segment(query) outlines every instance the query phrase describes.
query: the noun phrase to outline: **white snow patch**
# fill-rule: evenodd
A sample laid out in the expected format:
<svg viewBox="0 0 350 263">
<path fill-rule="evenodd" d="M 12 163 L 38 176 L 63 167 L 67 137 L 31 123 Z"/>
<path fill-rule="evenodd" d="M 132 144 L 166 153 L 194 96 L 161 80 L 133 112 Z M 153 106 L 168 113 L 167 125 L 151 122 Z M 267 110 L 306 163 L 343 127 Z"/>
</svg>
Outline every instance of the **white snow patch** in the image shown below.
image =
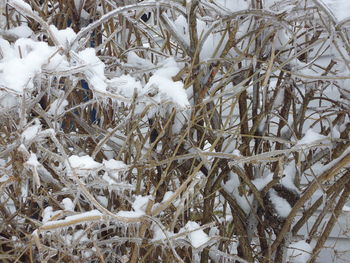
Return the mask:
<svg viewBox="0 0 350 263">
<path fill-rule="evenodd" d="M 69 198 L 64 198 L 61 202 L 64 207 L 64 210 L 69 211 L 74 211 L 75 207 L 75 206 L 71 199 Z"/>
<path fill-rule="evenodd" d="M 31 153 L 29 158 L 26 163 L 27 164 L 34 167 L 35 167 L 42 165 L 38 162 L 36 154 L 32 153 Z"/>
<path fill-rule="evenodd" d="M 175 234 L 171 232 L 166 230 L 162 230 L 157 224 L 154 224 L 152 228 L 153 232 L 153 237 L 152 241 L 164 240 L 175 235 Z"/>
<path fill-rule="evenodd" d="M 61 212 L 60 210 L 56 211 L 53 211 L 53 208 L 50 206 L 47 207 L 43 210 L 42 217 L 43 218 L 42 221 L 44 224 L 47 222 L 54 216 Z"/>
<path fill-rule="evenodd" d="M 131 51 L 131 52 L 128 53 L 127 58 L 127 62 L 128 64 L 137 68 L 143 68 L 141 69 L 149 68 L 153 68 L 154 66 L 152 62 L 143 58 L 139 57 L 136 53 Z"/>
<path fill-rule="evenodd" d="M 33 31 L 26 25 L 24 24 L 17 27 L 12 28 L 6 31 L 7 32 L 14 35 L 19 38 L 27 38 L 33 35 L 34 34 Z"/>
<path fill-rule="evenodd" d="M 295 161 L 293 160 L 285 167 L 284 172 L 284 176 L 285 177 L 281 178 L 281 184 L 289 189 L 299 192 L 298 188 L 295 186 L 294 182 L 296 171 Z"/>
<path fill-rule="evenodd" d="M 15 93 L 22 93 L 24 89 L 32 90 L 34 87 L 33 79 L 45 69 L 50 69 L 54 68 L 57 69 L 66 68 L 68 62 L 64 63 L 62 56 L 57 53 L 56 47 L 50 47 L 46 42 L 37 42 L 31 39 L 25 38 L 19 38 L 13 46 L 5 42 L 8 42 L 0 39 L 0 47 L 2 50 L 4 56 L 0 61 L 0 85 Z"/>
<path fill-rule="evenodd" d="M 140 217 L 144 215 L 145 215 L 146 208 L 149 200 L 151 198 L 150 194 L 149 196 L 142 196 L 138 195 L 132 205 L 132 209 L 133 207 L 134 211 L 119 211 L 117 214 L 117 216 L 128 217 L 134 218 L 136 217 Z"/>
<path fill-rule="evenodd" d="M 171 77 L 176 75 L 180 70 L 177 65 L 176 61 L 172 58 L 168 58 L 161 64 L 163 64 L 161 68 L 157 70 L 144 87 L 146 91 L 157 90 L 160 92 L 160 99 L 170 100 L 181 108 L 185 108 L 190 105 L 187 96 L 183 83 L 179 81 L 174 82 Z"/>
<path fill-rule="evenodd" d="M 308 261 L 311 255 L 312 251 L 312 247 L 307 243 L 303 240 L 296 242 L 290 244 L 288 249 L 287 252 L 288 262 L 295 263 L 304 263 Z"/>
<path fill-rule="evenodd" d="M 66 105 L 67 107 L 68 105 L 68 101 L 66 100 L 57 99 L 51 103 L 50 106 L 49 111 L 48 109 L 48 114 L 52 116 L 59 115 L 63 113 L 64 113 Z"/>
<path fill-rule="evenodd" d="M 79 12 L 80 10 L 83 6 L 82 6 L 85 1 L 81 0 L 74 0 L 74 3 L 76 11 Z"/>
<path fill-rule="evenodd" d="M 53 208 L 50 206 L 47 207 L 43 210 L 42 219 L 43 217 L 42 222 L 45 223 L 52 217 L 53 213 Z"/>
<path fill-rule="evenodd" d="M 10 0 L 9 2 L 10 6 L 12 4 L 14 4 L 28 11 L 28 12 L 32 12 L 32 10 L 31 6 L 27 3 L 26 3 L 22 0 Z"/>
<path fill-rule="evenodd" d="M 279 217 L 286 218 L 289 214 L 292 209 L 289 203 L 283 198 L 279 196 L 278 195 L 274 189 L 270 189 L 269 193 L 269 197 Z"/>
<path fill-rule="evenodd" d="M 87 155 L 86 156 L 82 156 L 80 157 L 76 155 L 73 155 L 68 158 L 70 164 L 73 169 L 90 169 L 98 169 L 102 167 L 102 164 L 97 162 L 93 160 L 93 158 Z"/>
<path fill-rule="evenodd" d="M 54 25 L 50 25 L 50 28 L 51 30 L 55 35 L 60 44 L 66 49 L 67 49 L 74 40 L 76 38 L 76 34 L 73 30 L 73 29 L 68 27 L 68 28 L 60 30 L 57 29 Z"/>
<path fill-rule="evenodd" d="M 91 48 L 87 48 L 79 52 L 78 55 L 80 60 L 87 64 L 87 68 L 84 72 L 89 82 L 96 91 L 101 92 L 106 92 L 107 85 L 106 82 L 106 78 L 104 74 L 104 72 L 105 64 L 97 57 L 95 53 L 95 49 Z"/>
<path fill-rule="evenodd" d="M 191 244 L 194 248 L 198 248 L 203 245 L 207 243 L 210 239 L 210 238 L 201 228 L 200 230 L 200 225 L 197 223 L 192 221 L 188 221 L 184 228 L 185 228 L 186 231 L 192 231 L 186 235 L 188 236 L 188 237 L 191 243 Z"/>
<path fill-rule="evenodd" d="M 100 196 L 96 196 L 96 199 L 102 206 L 107 207 L 108 205 L 108 198 L 105 196 L 98 195 Z"/>
<path fill-rule="evenodd" d="M 323 1 L 329 8 L 333 13 L 339 22 L 340 21 L 350 16 L 349 9 L 350 11 L 350 1 L 348 0 L 323 0 Z"/>
<path fill-rule="evenodd" d="M 167 201 L 173 196 L 174 192 L 172 191 L 167 191 L 164 195 L 162 202 L 163 203 Z"/>
<path fill-rule="evenodd" d="M 112 78 L 111 80 L 107 80 L 108 86 L 116 93 L 123 95 L 123 96 L 131 98 L 134 94 L 135 90 L 137 94 L 141 93 L 142 87 L 141 83 L 138 81 L 133 77 L 129 75 L 121 75 L 123 76 Z"/>
<path fill-rule="evenodd" d="M 232 12 L 235 12 L 248 9 L 249 7 L 249 2 L 246 0 L 234 0 L 236 1 L 228 0 L 215 0 L 215 2 L 218 6 L 223 7 L 227 9 Z"/>
<path fill-rule="evenodd" d="M 273 174 L 268 174 L 268 175 L 263 177 L 257 178 L 253 180 L 252 181 L 252 182 L 259 191 L 261 191 L 268 183 L 272 181 L 273 177 Z"/>
<path fill-rule="evenodd" d="M 127 166 L 124 162 L 112 159 L 110 160 L 104 160 L 103 163 L 104 167 L 105 165 L 106 170 L 112 171 L 115 170 L 121 170 L 126 168 Z"/>
<path fill-rule="evenodd" d="M 81 229 L 77 230 L 77 231 L 73 233 L 72 238 L 72 242 L 80 241 L 78 242 L 80 243 L 86 242 L 90 241 L 85 230 Z"/>
<path fill-rule="evenodd" d="M 23 142 L 27 143 L 33 140 L 38 134 L 41 130 L 41 126 L 38 122 L 40 121 L 36 121 L 36 124 L 33 125 L 29 127 L 24 130 L 21 136 L 21 138 Z"/>
<path fill-rule="evenodd" d="M 251 210 L 252 196 L 248 196 L 242 195 L 242 197 L 239 193 L 238 186 L 239 188 L 240 183 L 239 179 L 237 175 L 231 172 L 230 173 L 229 180 L 224 183 L 222 183 L 222 186 L 226 192 L 230 194 L 233 198 L 234 197 L 238 204 L 243 210 L 247 215 Z"/>
<path fill-rule="evenodd" d="M 296 145 L 301 145 L 310 144 L 327 139 L 327 137 L 315 132 L 311 129 L 308 129 L 305 134 L 303 138 L 302 139 L 298 141 Z"/>
<path fill-rule="evenodd" d="M 342 210 L 345 212 L 350 212 L 350 206 L 344 205 Z"/>
</svg>

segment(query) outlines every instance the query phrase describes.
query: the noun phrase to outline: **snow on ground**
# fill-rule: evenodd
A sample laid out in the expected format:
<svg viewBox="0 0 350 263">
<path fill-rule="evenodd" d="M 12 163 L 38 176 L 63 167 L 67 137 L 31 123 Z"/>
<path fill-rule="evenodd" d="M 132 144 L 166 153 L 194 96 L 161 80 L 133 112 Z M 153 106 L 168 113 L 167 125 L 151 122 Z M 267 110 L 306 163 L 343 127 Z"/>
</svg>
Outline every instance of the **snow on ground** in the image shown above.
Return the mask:
<svg viewBox="0 0 350 263">
<path fill-rule="evenodd" d="M 52 206 L 50 206 L 46 207 L 43 211 L 42 216 L 42 220 L 43 224 L 47 223 L 51 218 L 55 216 L 61 212 L 60 210 L 56 211 L 53 211 L 53 210 Z"/>
<path fill-rule="evenodd" d="M 307 243 L 303 240 L 296 242 L 290 244 L 288 249 L 287 252 L 289 262 L 294 263 L 303 263 L 307 262 L 311 255 L 312 251 L 312 247 Z"/>
<path fill-rule="evenodd" d="M 250 1 L 246 0 L 234 0 L 236 1 L 228 0 L 215 0 L 215 2 L 218 6 L 223 7 L 231 11 L 231 12 L 235 12 L 247 9 L 249 8 L 249 5 Z"/>
<path fill-rule="evenodd" d="M 333 13 L 339 22 L 340 21 L 349 17 L 350 17 L 350 1 L 348 0 L 323 0 L 323 1 Z"/>
<path fill-rule="evenodd" d="M 298 141 L 296 145 L 312 144 L 313 143 L 323 141 L 328 138 L 320 134 L 315 132 L 311 129 L 308 129 L 305 134 L 303 138 Z"/>
</svg>

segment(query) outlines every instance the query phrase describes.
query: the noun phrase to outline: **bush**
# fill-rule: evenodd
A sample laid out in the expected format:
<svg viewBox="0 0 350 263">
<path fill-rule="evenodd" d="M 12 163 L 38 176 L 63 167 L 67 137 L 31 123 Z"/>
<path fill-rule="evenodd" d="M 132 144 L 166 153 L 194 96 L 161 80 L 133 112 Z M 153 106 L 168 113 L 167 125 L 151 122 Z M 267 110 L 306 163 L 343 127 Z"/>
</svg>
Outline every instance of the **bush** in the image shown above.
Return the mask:
<svg viewBox="0 0 350 263">
<path fill-rule="evenodd" d="M 9 0 L 1 4 L 0 73 L 0 165 L 0 235 L 1 262 L 287 262 L 314 262 L 339 217 L 350 193 L 349 112 L 349 45 L 348 22 L 339 10 L 334 12 L 321 1 L 224 1 L 131 1 Z M 309 231 L 304 229 L 312 217 L 317 218 Z M 330 212 L 332 217 L 324 224 L 323 217 Z"/>
</svg>

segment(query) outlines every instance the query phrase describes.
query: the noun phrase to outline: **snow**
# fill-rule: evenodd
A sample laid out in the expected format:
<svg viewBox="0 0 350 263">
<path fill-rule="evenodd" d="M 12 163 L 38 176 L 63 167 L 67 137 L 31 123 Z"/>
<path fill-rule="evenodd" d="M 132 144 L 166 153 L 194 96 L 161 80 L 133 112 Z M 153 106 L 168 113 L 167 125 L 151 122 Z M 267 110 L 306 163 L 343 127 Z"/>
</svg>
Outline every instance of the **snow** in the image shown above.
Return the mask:
<svg viewBox="0 0 350 263">
<path fill-rule="evenodd" d="M 252 182 L 259 191 L 261 191 L 268 183 L 272 181 L 273 177 L 273 174 L 271 173 L 266 176 L 252 180 Z"/>
<path fill-rule="evenodd" d="M 48 109 L 48 114 L 52 116 L 59 115 L 63 113 L 64 113 L 66 105 L 67 107 L 68 105 L 68 101 L 66 100 L 57 99 L 51 103 L 50 106 L 49 111 Z"/>
<path fill-rule="evenodd" d="M 48 222 L 51 217 L 52 217 L 53 213 L 53 208 L 50 206 L 47 207 L 43 210 L 42 221 L 44 223 Z"/>
<path fill-rule="evenodd" d="M 223 7 L 227 9 L 232 12 L 235 12 L 248 9 L 249 7 L 249 2 L 246 0 L 234 0 L 236 1 L 228 0 L 215 0 L 215 2 L 218 6 Z"/>
<path fill-rule="evenodd" d="M 95 49 L 91 48 L 86 48 L 78 53 L 78 56 L 81 61 L 86 64 L 87 68 L 84 72 L 89 82 L 96 91 L 101 92 L 106 92 L 107 85 L 106 82 L 106 78 L 104 74 L 105 64 L 97 57 L 95 53 Z"/>
<path fill-rule="evenodd" d="M 27 38 L 33 35 L 34 34 L 33 31 L 26 25 L 24 24 L 17 27 L 12 28 L 6 31 L 6 32 L 14 35 L 18 38 Z"/>
<path fill-rule="evenodd" d="M 87 234 L 84 229 L 81 229 L 77 230 L 77 231 L 73 233 L 72 237 L 72 241 L 78 241 L 79 239 L 79 243 L 81 243 L 85 242 L 90 241 L 88 237 L 87 238 Z"/>
<path fill-rule="evenodd" d="M 76 34 L 73 30 L 73 29 L 68 27 L 68 28 L 60 30 L 57 29 L 54 25 L 50 25 L 50 28 L 51 30 L 54 34 L 61 45 L 66 49 L 67 49 L 74 40 L 76 38 Z"/>
<path fill-rule="evenodd" d="M 127 56 L 127 62 L 128 64 L 137 68 L 142 68 L 140 69 L 148 68 L 152 68 L 155 66 L 150 61 L 140 57 L 134 52 L 129 52 Z"/>
<path fill-rule="evenodd" d="M 297 242 L 295 242 L 289 245 L 289 247 L 287 251 L 288 259 L 289 257 L 289 262 L 294 263 L 304 263 L 308 261 L 311 255 L 312 251 L 312 247 L 307 243 L 303 240 Z"/>
<path fill-rule="evenodd" d="M 80 157 L 76 155 L 73 155 L 68 158 L 70 164 L 73 169 L 90 169 L 98 169 L 102 167 L 102 164 L 97 162 L 93 160 L 93 158 L 87 155 L 86 156 L 82 156 Z"/>
<path fill-rule="evenodd" d="M 162 202 L 163 203 L 164 203 L 172 197 L 174 193 L 173 191 L 167 191 L 164 195 Z"/>
<path fill-rule="evenodd" d="M 328 170 L 332 167 L 348 154 L 350 153 L 350 147 L 348 147 L 339 157 L 324 165 L 323 164 L 319 162 L 314 164 L 311 168 L 312 168 L 312 174 L 321 174 Z M 350 167 L 350 165 L 348 164 L 343 167 L 345 168 Z M 309 170 L 308 172 L 310 172 Z"/>
<path fill-rule="evenodd" d="M 179 81 L 174 82 L 171 77 L 175 76 L 180 70 L 174 58 L 169 58 L 162 62 L 162 67 L 156 71 L 145 86 L 144 89 L 148 91 L 159 90 L 161 99 L 168 99 L 175 103 L 181 108 L 185 108 L 190 105 L 187 96 L 183 83 Z"/>
<path fill-rule="evenodd" d="M 248 196 L 242 195 L 242 197 L 239 193 L 238 187 L 240 186 L 240 182 L 238 176 L 232 172 L 230 172 L 229 176 L 229 180 L 224 183 L 222 183 L 222 186 L 226 192 L 230 194 L 236 200 L 238 204 L 243 210 L 247 215 L 251 210 L 252 196 Z"/>
<path fill-rule="evenodd" d="M 201 229 L 200 230 L 200 225 L 197 223 L 192 221 L 188 221 L 184 228 L 185 228 L 186 231 L 190 231 L 189 232 L 187 235 L 191 243 L 191 244 L 194 248 L 198 248 L 210 241 L 210 237 Z"/>
<path fill-rule="evenodd" d="M 328 138 L 324 136 L 319 134 L 319 133 L 314 132 L 312 129 L 308 129 L 305 134 L 303 138 L 298 141 L 296 145 L 300 145 L 311 144 L 317 142 L 319 142 Z"/>
<path fill-rule="evenodd" d="M 16 92 L 21 92 L 25 87 L 32 88 L 31 80 L 36 74 L 41 72 L 41 68 L 44 64 L 48 62 L 48 57 L 52 54 L 52 50 L 45 43 L 41 42 L 35 42 L 30 39 L 20 39 L 15 42 L 14 49 L 22 52 L 16 54 L 16 57 L 13 57 L 4 63 L 0 63 L 0 69 L 2 70 L 1 79 L 1 84 Z"/>
<path fill-rule="evenodd" d="M 62 57 L 56 52 L 56 48 L 48 46 L 48 44 L 44 42 L 38 42 L 31 39 L 21 38 L 16 41 L 14 45 L 10 45 L 7 41 L 1 40 L 0 43 L 0 47 L 3 51 L 4 57 L 0 61 L 0 84 L 9 90 L 18 94 L 22 93 L 25 88 L 31 90 L 34 88 L 33 80 L 35 76 L 41 73 L 43 69 L 58 68 L 65 67 L 65 64 L 60 65 L 62 62 Z"/>
<path fill-rule="evenodd" d="M 43 211 L 42 216 L 42 221 L 44 224 L 48 222 L 49 222 L 50 219 L 55 216 L 61 212 L 60 210 L 56 211 L 53 211 L 53 208 L 50 206 L 46 207 Z"/>
<path fill-rule="evenodd" d="M 188 46 L 190 41 L 189 40 L 190 36 L 189 35 L 188 26 L 186 18 L 182 15 L 179 15 L 174 22 L 174 26 L 177 28 L 177 32 L 184 40 L 187 44 Z"/>
<path fill-rule="evenodd" d="M 348 0 L 323 0 L 323 1 L 329 8 L 333 13 L 339 22 L 340 21 L 350 16 L 350 11 L 349 13 L 350 7 L 350 1 Z"/>
<path fill-rule="evenodd" d="M 100 196 L 96 196 L 96 200 L 103 206 L 106 208 L 108 205 L 108 200 L 106 196 L 104 196 L 98 195 Z"/>
<path fill-rule="evenodd" d="M 107 161 L 105 159 L 103 162 L 104 168 L 106 169 L 106 173 L 103 174 L 102 179 L 104 180 L 110 185 L 116 184 L 116 180 L 118 183 L 119 179 L 119 172 L 127 169 L 128 167 L 124 162 L 115 160 L 113 159 L 111 159 Z"/>
<path fill-rule="evenodd" d="M 283 198 L 278 195 L 274 189 L 270 189 L 269 192 L 269 198 L 271 201 L 279 217 L 286 218 L 289 214 L 292 209 L 289 203 Z"/>
<path fill-rule="evenodd" d="M 166 230 L 162 230 L 157 224 L 154 224 L 152 228 L 153 232 L 153 236 L 152 241 L 165 240 L 170 237 L 174 236 L 175 234 L 171 232 Z"/>
<path fill-rule="evenodd" d="M 110 185 L 116 184 L 117 178 L 109 176 L 108 173 L 104 173 L 102 177 L 102 179 L 108 183 Z"/>
<path fill-rule="evenodd" d="M 69 211 L 74 211 L 75 206 L 71 199 L 69 198 L 64 198 L 61 202 L 64 207 L 64 210 Z"/>
<path fill-rule="evenodd" d="M 288 163 L 284 170 L 284 177 L 282 177 L 280 182 L 281 182 L 282 185 L 294 191 L 295 191 L 299 192 L 298 188 L 295 186 L 294 182 L 295 176 L 297 172 L 296 170 L 295 161 L 293 160 Z"/>
<path fill-rule="evenodd" d="M 42 165 L 38 162 L 36 154 L 32 153 L 31 153 L 29 158 L 26 163 L 26 164 L 30 165 L 34 167 L 36 167 Z"/>
<path fill-rule="evenodd" d="M 124 162 L 112 159 L 110 160 L 105 160 L 104 159 L 103 164 L 106 169 L 107 170 L 111 171 L 114 170 L 118 170 L 125 169 L 127 166 Z"/>
<path fill-rule="evenodd" d="M 29 127 L 24 130 L 21 136 L 23 142 L 27 143 L 31 141 L 37 136 L 41 129 L 41 125 L 37 122 L 35 122 L 37 123 Z"/>
<path fill-rule="evenodd" d="M 9 0 L 9 4 L 11 5 L 14 4 L 18 6 L 23 9 L 27 10 L 28 12 L 32 12 L 32 9 L 30 5 L 26 3 L 22 0 Z"/>
<path fill-rule="evenodd" d="M 218 44 L 222 38 L 222 35 L 219 33 L 213 33 L 213 30 L 207 37 L 204 41 L 203 45 L 201 46 L 200 55 L 201 60 L 204 60 L 219 56 L 225 45 L 221 45 L 215 55 L 214 53 L 216 50 Z M 176 18 L 174 22 L 174 26 L 178 34 L 189 47 L 190 44 L 190 37 L 188 29 L 188 24 L 186 18 L 181 15 Z M 203 20 L 197 19 L 197 27 L 198 37 L 201 39 L 212 26 L 206 24 Z M 228 37 L 225 35 L 223 42 L 227 41 Z M 232 7 L 236 7 L 236 3 L 231 2 L 233 3 Z M 227 1 L 228 3 L 232 1 Z"/>
<path fill-rule="evenodd" d="M 147 205 L 151 197 L 152 196 L 141 196 L 139 195 L 135 197 L 135 201 L 133 202 L 132 207 L 135 210 L 133 211 L 119 211 L 117 214 L 117 216 L 127 217 L 131 218 L 140 217 L 144 215 L 145 215 Z"/>
<path fill-rule="evenodd" d="M 117 93 L 130 98 L 133 96 L 135 91 L 139 94 L 140 94 L 142 90 L 142 86 L 140 82 L 138 81 L 133 77 L 129 75 L 121 75 L 123 76 L 112 78 L 111 80 L 107 80 L 108 86 Z"/>
<path fill-rule="evenodd" d="M 342 210 L 345 212 L 350 212 L 350 206 L 344 205 Z"/>
<path fill-rule="evenodd" d="M 116 215 L 121 217 L 130 218 L 136 218 L 141 217 L 146 213 L 139 211 L 119 211 Z"/>
</svg>

